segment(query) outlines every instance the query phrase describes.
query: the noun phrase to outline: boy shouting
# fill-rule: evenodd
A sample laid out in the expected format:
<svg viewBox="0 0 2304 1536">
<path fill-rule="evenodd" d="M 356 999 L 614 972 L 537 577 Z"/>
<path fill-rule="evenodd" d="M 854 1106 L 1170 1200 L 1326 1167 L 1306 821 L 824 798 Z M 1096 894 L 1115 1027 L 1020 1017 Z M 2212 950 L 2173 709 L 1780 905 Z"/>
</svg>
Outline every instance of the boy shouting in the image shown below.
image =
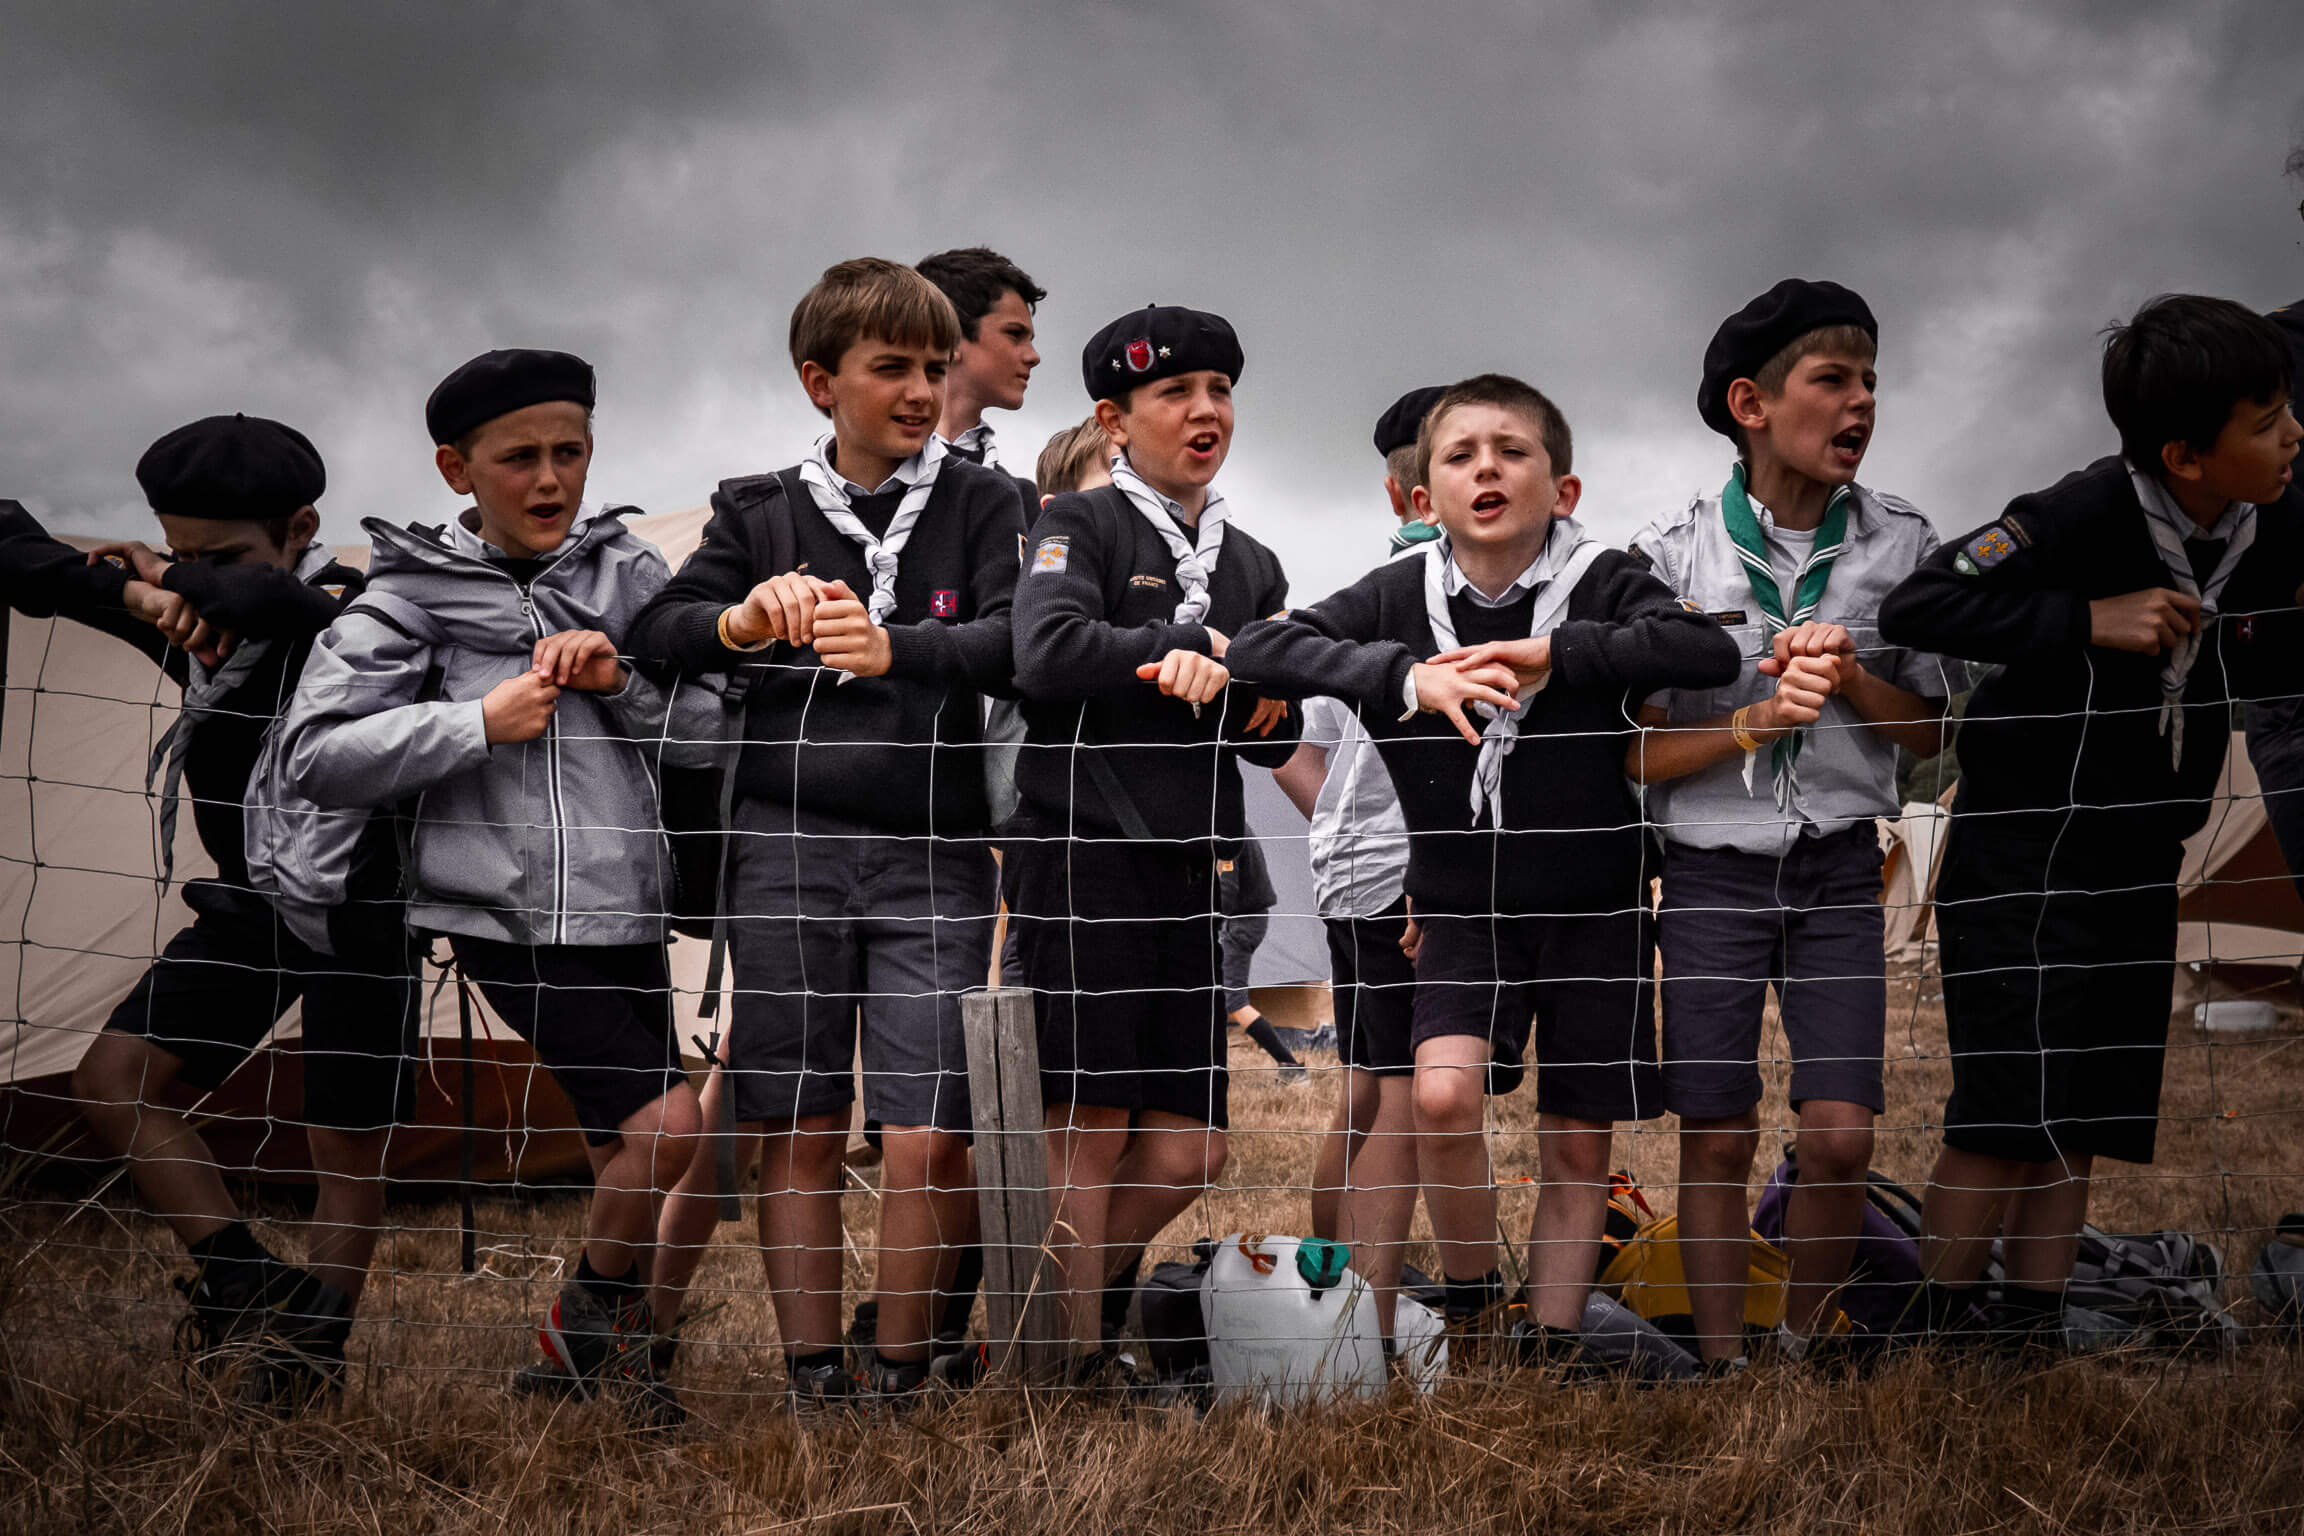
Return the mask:
<svg viewBox="0 0 2304 1536">
<path fill-rule="evenodd" d="M 1707 349 L 1697 404 L 1705 422 L 1738 445 L 1726 488 L 1641 532 L 1632 547 L 1679 598 L 1721 621 L 1745 660 L 1730 688 L 1666 693 L 1647 707 L 1626 769 L 1644 783 L 1665 844 L 1660 920 L 1664 1105 L 1682 1118 L 1679 1218 L 1700 1346 L 1708 1363 L 1740 1360 L 1750 1225 L 1745 1190 L 1759 1139 L 1760 1040 L 1766 992 L 1774 984 L 1794 1061 L 1790 1098 L 1799 1117 L 1795 1184 L 1785 1226 L 1792 1281 L 1780 1347 L 1799 1358 L 1845 1277 L 1859 1228 L 1875 1118 L 1882 1109 L 1886 1001 L 1877 816 L 1896 814 L 1896 747 L 1936 756 L 1949 689 L 1937 658 L 1883 646 L 1877 630 L 1879 604 L 1937 545 L 1931 526 L 1912 506 L 1854 483 L 1874 430 L 1877 324 L 1862 297 L 1837 284 L 1786 278 L 1723 322 Z"/>
<path fill-rule="evenodd" d="M 1405 889 L 1417 922 L 1413 1100 L 1425 1197 L 1442 1257 L 1450 1314 L 1467 1321 L 1503 1301 L 1494 1187 L 1482 1129 L 1489 1068 L 1523 1060 L 1533 1014 L 1537 1049 L 1541 1187 L 1529 1246 L 1529 1316 L 1514 1327 L 1513 1353 L 1527 1365 L 1572 1364 L 1603 1225 L 1612 1123 L 1658 1112 L 1645 837 L 1622 771 L 1636 704 L 1660 688 L 1724 686 L 1737 674 L 1735 646 L 1710 619 L 1690 611 L 1629 555 L 1602 547 L 1571 520 L 1582 488 L 1572 471 L 1569 425 L 1550 399 L 1518 379 L 1486 374 L 1451 387 L 1430 409 L 1419 432 L 1416 510 L 1437 518 L 1442 536 L 1317 605 L 1248 627 L 1230 650 L 1241 676 L 1284 698 L 1324 692 L 1355 704 L 1391 775 L 1411 838 Z"/>
<path fill-rule="evenodd" d="M 1122 1373 L 1102 1337 L 1124 1308 L 1142 1248 L 1222 1172 L 1228 1115 L 1219 954 L 1217 861 L 1246 834 L 1237 752 L 1270 767 L 1286 761 L 1294 732 L 1273 730 L 1278 712 L 1231 685 L 1223 653 L 1238 626 L 1285 603 L 1285 578 L 1274 555 L 1233 521 L 1233 509 L 1212 485 L 1228 454 L 1242 347 L 1223 317 L 1181 307 L 1152 307 L 1112 320 L 1083 349 L 1084 383 L 1113 451 L 1110 485 L 1053 498 L 1036 522 L 1016 601 L 1016 673 L 1029 728 L 1017 775 L 1023 801 L 1002 874 L 1026 983 L 1038 993 L 1041 1070 L 1047 1103 L 1057 1256 L 1065 1271 L 1077 1376 L 1092 1385 Z"/>
</svg>

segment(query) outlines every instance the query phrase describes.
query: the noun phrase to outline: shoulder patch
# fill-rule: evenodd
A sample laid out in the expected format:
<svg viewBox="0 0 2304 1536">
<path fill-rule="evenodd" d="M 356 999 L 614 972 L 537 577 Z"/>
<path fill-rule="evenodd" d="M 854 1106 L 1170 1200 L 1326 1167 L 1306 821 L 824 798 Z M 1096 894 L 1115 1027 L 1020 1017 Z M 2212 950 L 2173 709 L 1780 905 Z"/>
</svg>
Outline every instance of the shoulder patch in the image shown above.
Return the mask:
<svg viewBox="0 0 2304 1536">
<path fill-rule="evenodd" d="M 1068 570 L 1069 536 L 1052 536 L 1040 540 L 1029 564 L 1030 571 L 1048 573 L 1062 573 Z"/>
<path fill-rule="evenodd" d="M 1130 578 L 1129 585 L 1133 588 L 1156 590 L 1164 589 L 1168 584 L 1167 579 L 1156 575 L 1146 574 L 1136 574 Z"/>
<path fill-rule="evenodd" d="M 1963 575 L 1976 575 L 2003 562 L 2020 548 L 2017 538 L 2001 523 L 1994 523 L 1972 538 L 1955 556 L 1954 565 Z"/>
<path fill-rule="evenodd" d="M 1699 604 L 1692 599 L 1683 597 L 1678 600 L 1683 610 L 1691 614 L 1700 615 L 1705 612 Z"/>
</svg>

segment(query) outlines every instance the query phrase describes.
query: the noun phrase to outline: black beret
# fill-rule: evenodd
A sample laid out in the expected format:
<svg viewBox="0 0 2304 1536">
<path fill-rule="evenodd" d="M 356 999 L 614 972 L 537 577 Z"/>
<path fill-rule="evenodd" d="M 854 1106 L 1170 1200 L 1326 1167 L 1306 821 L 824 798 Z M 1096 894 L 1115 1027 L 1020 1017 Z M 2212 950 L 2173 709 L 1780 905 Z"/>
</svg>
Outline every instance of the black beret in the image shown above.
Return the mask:
<svg viewBox="0 0 2304 1536">
<path fill-rule="evenodd" d="M 595 405 L 595 376 L 591 364 L 566 352 L 529 349 L 504 349 L 481 354 L 452 371 L 433 391 L 425 406 L 426 424 L 435 444 L 452 444 L 494 418 L 537 404 L 564 401 L 580 404 L 588 411 Z"/>
<path fill-rule="evenodd" d="M 1812 331 L 1825 327 L 1854 326 L 1878 341 L 1878 324 L 1864 300 L 1852 290 L 1832 282 L 1787 278 L 1753 300 L 1721 324 L 1706 349 L 1697 400 L 1700 418 L 1717 432 L 1733 437 L 1736 427 L 1725 402 L 1728 388 L 1736 379 L 1752 377 L 1787 346 Z"/>
<path fill-rule="evenodd" d="M 1111 399 L 1125 390 L 1186 372 L 1216 370 L 1238 383 L 1244 358 L 1232 325 L 1218 315 L 1174 306 L 1149 306 L 1112 321 L 1092 336 L 1083 350 L 1083 378 L 1091 400 Z"/>
<path fill-rule="evenodd" d="M 1378 419 L 1374 432 L 1374 445 L 1381 456 L 1389 457 L 1395 450 L 1415 444 L 1426 416 L 1446 391 L 1443 386 L 1430 386 L 1409 391 L 1392 404 Z"/>
<path fill-rule="evenodd" d="M 305 435 L 277 421 L 238 414 L 205 418 L 174 430 L 152 443 L 137 463 L 135 474 L 154 513 L 220 520 L 269 520 L 288 517 L 319 500 L 326 483 L 323 461 Z"/>
</svg>

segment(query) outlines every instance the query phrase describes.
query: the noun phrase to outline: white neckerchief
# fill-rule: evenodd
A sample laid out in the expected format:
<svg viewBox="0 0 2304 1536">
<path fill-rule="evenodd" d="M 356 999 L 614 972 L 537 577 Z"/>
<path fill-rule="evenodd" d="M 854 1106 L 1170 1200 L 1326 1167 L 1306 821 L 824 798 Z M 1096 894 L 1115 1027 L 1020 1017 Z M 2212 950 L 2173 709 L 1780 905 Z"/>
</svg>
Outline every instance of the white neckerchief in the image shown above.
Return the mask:
<svg viewBox="0 0 2304 1536">
<path fill-rule="evenodd" d="M 187 681 L 182 690 L 179 713 L 154 746 L 147 763 L 146 790 L 165 768 L 158 812 L 163 886 L 172 879 L 175 827 L 177 823 L 183 768 L 193 729 L 246 680 L 270 649 L 270 639 L 242 640 L 220 666 L 212 669 L 195 657 L 187 656 Z M 300 557 L 293 573 L 298 581 L 308 582 L 333 561 L 329 547 L 315 540 Z"/>
<path fill-rule="evenodd" d="M 2172 766 L 2180 766 L 2183 747 L 2183 693 L 2209 623 L 2215 618 L 2220 592 L 2256 535 L 2257 505 L 2238 501 L 2229 503 L 2213 524 L 2203 529 L 2183 510 L 2158 480 L 2127 464 L 2129 474 L 2155 544 L 2177 589 L 2201 602 L 2200 621 L 2192 633 L 2181 638 L 2171 650 L 2160 672 L 2162 698 L 2159 719 L 2159 732 L 2170 738 Z M 2187 539 L 2207 539 L 2223 542 L 2224 550 L 2204 588 L 2196 579 L 2185 546 Z"/>
<path fill-rule="evenodd" d="M 1217 567 L 1230 512 L 1222 495 L 1211 488 L 1196 524 L 1199 540 L 1197 547 L 1185 538 L 1176 521 L 1180 506 L 1154 490 L 1135 472 L 1124 454 L 1115 454 L 1111 462 L 1112 483 L 1135 505 L 1162 540 L 1176 563 L 1175 574 L 1181 596 L 1173 615 L 1173 623 L 1203 624 L 1210 607 L 1209 582 Z"/>
<path fill-rule="evenodd" d="M 1442 652 L 1459 645 L 1447 601 L 1452 594 L 1470 589 L 1472 600 L 1488 607 L 1505 607 L 1522 591 L 1533 590 L 1538 594 L 1531 614 L 1530 637 L 1548 635 L 1563 618 L 1574 588 L 1590 564 L 1606 547 L 1570 520 L 1555 519 L 1539 557 L 1499 598 L 1490 599 L 1473 587 L 1453 560 L 1451 542 L 1445 535 L 1421 548 L 1425 563 L 1423 585 L 1428 622 Z M 1502 826 L 1501 774 L 1504 760 L 1516 747 L 1521 719 L 1533 698 L 1549 681 L 1549 674 L 1518 690 L 1516 706 L 1508 711 L 1483 703 L 1473 708 L 1485 720 L 1470 795 L 1471 820 L 1476 825 L 1484 806 L 1490 809 L 1493 826 Z"/>
<path fill-rule="evenodd" d="M 994 431 L 991 425 L 980 421 L 977 425 L 964 430 L 949 440 L 951 446 L 987 468 L 997 469 L 1000 465 L 993 439 Z"/>
<path fill-rule="evenodd" d="M 867 604 L 870 622 L 881 625 L 896 606 L 895 583 L 902 553 L 931 494 L 948 451 L 943 440 L 932 433 L 924 450 L 896 466 L 889 479 L 907 487 L 885 534 L 876 538 L 852 512 L 848 479 L 837 471 L 828 455 L 835 437 L 826 433 L 798 468 L 820 511 L 832 526 L 861 547 L 873 583 Z M 843 683 L 855 675 L 842 673 Z"/>
</svg>

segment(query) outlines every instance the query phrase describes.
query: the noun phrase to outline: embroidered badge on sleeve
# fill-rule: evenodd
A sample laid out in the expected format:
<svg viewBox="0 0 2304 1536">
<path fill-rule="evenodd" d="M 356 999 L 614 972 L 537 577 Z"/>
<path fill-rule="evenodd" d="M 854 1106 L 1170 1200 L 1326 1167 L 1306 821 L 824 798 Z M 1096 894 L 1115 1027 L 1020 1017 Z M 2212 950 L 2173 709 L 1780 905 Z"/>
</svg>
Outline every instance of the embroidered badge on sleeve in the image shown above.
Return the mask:
<svg viewBox="0 0 2304 1536">
<path fill-rule="evenodd" d="M 2017 551 L 2018 544 L 2007 529 L 1996 523 L 1982 531 L 1955 555 L 1954 566 L 1962 575 L 1974 576 L 1999 564 Z"/>
<path fill-rule="evenodd" d="M 1061 573 L 1068 569 L 1069 536 L 1063 537 L 1051 537 L 1041 540 L 1034 552 L 1029 568 L 1036 572 Z"/>
<path fill-rule="evenodd" d="M 931 592 L 930 612 L 934 618 L 955 618 L 958 613 L 958 594 L 956 589 L 937 589 Z"/>
</svg>

